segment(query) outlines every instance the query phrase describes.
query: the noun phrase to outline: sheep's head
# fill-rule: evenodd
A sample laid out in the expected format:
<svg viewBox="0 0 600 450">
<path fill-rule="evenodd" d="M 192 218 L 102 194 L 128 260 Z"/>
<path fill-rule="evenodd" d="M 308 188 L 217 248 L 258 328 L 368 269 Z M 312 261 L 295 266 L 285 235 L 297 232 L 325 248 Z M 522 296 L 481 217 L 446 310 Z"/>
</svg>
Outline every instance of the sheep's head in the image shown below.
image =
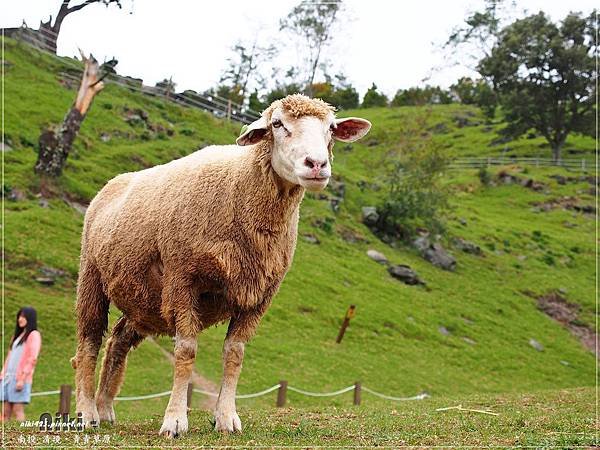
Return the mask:
<svg viewBox="0 0 600 450">
<path fill-rule="evenodd" d="M 371 126 L 369 121 L 356 117 L 336 119 L 333 107 L 319 99 L 311 99 L 299 93 L 274 102 L 262 113 L 261 118 L 246 127 L 236 142 L 240 145 L 251 145 L 263 142 L 268 143 L 271 154 L 271 165 L 276 173 L 287 182 L 302 186 L 311 191 L 318 191 L 325 188 L 331 175 L 332 146 L 335 139 L 344 142 L 352 142 L 366 135 Z"/>
</svg>

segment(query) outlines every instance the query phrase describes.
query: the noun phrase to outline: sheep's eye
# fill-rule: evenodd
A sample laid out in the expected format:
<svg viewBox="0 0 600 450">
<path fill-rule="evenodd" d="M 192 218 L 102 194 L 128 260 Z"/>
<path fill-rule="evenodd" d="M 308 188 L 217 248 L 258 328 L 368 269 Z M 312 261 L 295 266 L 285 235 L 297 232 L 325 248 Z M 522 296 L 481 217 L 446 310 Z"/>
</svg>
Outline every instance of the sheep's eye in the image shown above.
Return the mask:
<svg viewBox="0 0 600 450">
<path fill-rule="evenodd" d="M 334 123 L 332 123 L 329 128 L 331 132 L 335 131 L 336 127 Z"/>
<path fill-rule="evenodd" d="M 283 125 L 281 121 L 282 120 L 276 119 L 274 121 L 273 119 L 272 125 L 274 128 L 278 128 L 282 126 Z"/>
</svg>

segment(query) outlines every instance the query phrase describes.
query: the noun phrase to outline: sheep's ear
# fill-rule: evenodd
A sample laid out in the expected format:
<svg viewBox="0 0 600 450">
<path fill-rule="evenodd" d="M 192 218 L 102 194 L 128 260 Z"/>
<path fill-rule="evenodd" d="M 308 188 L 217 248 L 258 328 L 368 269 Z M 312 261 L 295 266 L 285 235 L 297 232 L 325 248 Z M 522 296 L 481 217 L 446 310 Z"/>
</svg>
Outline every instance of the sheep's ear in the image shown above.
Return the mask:
<svg viewBox="0 0 600 450">
<path fill-rule="evenodd" d="M 333 132 L 333 137 L 337 140 L 344 142 L 353 142 L 361 138 L 367 134 L 371 127 L 371 123 L 367 120 L 361 118 L 349 117 L 335 120 L 336 126 Z"/>
<path fill-rule="evenodd" d="M 237 145 L 243 146 L 257 144 L 266 135 L 267 131 L 267 122 L 265 117 L 261 116 L 258 120 L 248 125 L 246 125 L 242 128 L 240 136 L 236 140 Z"/>
</svg>

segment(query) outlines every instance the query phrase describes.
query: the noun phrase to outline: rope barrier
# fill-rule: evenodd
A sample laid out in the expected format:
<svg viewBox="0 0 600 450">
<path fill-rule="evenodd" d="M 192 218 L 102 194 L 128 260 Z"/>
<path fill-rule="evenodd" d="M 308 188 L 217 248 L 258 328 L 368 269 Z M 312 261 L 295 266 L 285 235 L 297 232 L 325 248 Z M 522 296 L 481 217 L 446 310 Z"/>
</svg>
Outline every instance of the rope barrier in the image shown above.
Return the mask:
<svg viewBox="0 0 600 450">
<path fill-rule="evenodd" d="M 355 385 L 351 385 L 342 389 L 336 391 L 323 393 L 307 391 L 291 386 L 286 387 L 289 390 L 304 395 L 314 397 L 327 397 L 340 395 L 344 393 L 349 392 L 355 389 Z M 398 397 L 388 396 L 372 390 L 364 386 L 361 389 L 378 397 L 389 400 L 398 401 L 421 400 L 430 397 L 426 392 L 412 397 Z M 171 394 L 171 390 L 158 393 L 136 396 L 116 397 L 115 400 L 122 401 L 133 401 L 157 398 L 166 396 Z M 235 395 L 237 399 L 244 399 L 253 398 L 265 395 L 274 391 L 280 388 L 281 384 L 276 384 L 264 390 L 255 393 Z M 32 393 L 31 396 L 43 396 L 60 394 L 59 390 L 48 391 Z M 196 388 L 194 388 L 193 392 L 206 395 L 217 398 L 219 394 Z"/>
<path fill-rule="evenodd" d="M 49 391 L 32 393 L 30 394 L 32 397 L 39 396 L 53 395 L 60 394 L 60 390 L 56 390 L 54 391 Z"/>
<path fill-rule="evenodd" d="M 350 391 L 355 389 L 355 385 L 352 385 L 334 392 L 318 393 L 314 392 L 306 391 L 290 386 L 288 386 L 288 390 L 296 392 L 307 396 L 318 397 L 323 397 L 334 396 L 342 394 Z"/>
<path fill-rule="evenodd" d="M 156 398 L 166 396 L 171 394 L 171 393 L 170 389 L 169 391 L 165 391 L 160 393 L 144 395 L 139 396 L 123 397 L 116 397 L 115 400 L 122 401 L 127 401 L 142 400 Z"/>
<path fill-rule="evenodd" d="M 430 397 L 430 395 L 426 393 L 422 393 L 412 397 L 394 397 L 385 395 L 372 390 L 367 387 L 363 386 L 362 389 L 363 390 L 381 398 L 394 401 L 400 401 L 421 400 Z"/>
</svg>

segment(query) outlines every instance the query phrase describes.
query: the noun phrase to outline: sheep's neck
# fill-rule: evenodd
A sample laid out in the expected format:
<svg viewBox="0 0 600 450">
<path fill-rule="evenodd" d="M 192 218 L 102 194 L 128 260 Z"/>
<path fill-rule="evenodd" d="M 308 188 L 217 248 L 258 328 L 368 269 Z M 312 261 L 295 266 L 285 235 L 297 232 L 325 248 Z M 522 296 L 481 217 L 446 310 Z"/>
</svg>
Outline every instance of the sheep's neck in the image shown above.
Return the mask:
<svg viewBox="0 0 600 450">
<path fill-rule="evenodd" d="M 259 145 L 253 149 L 253 160 L 250 167 L 249 175 L 251 179 L 243 188 L 249 195 L 242 202 L 240 206 L 244 209 L 244 216 L 249 218 L 254 227 L 259 228 L 265 231 L 276 232 L 285 230 L 293 219 L 305 192 L 303 187 L 289 183 L 281 178 L 274 170 L 271 164 L 270 152 L 268 147 Z"/>
</svg>

